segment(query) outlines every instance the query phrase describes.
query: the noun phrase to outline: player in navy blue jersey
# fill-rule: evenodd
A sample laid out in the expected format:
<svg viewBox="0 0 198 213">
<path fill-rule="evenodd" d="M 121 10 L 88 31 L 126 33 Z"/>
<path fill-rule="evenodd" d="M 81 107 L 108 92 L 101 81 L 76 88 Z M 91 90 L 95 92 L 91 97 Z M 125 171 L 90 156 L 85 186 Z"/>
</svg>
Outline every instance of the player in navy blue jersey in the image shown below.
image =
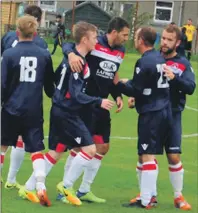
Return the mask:
<svg viewBox="0 0 198 213">
<path fill-rule="evenodd" d="M 139 166 L 141 166 L 141 176 L 139 181 L 140 189 L 140 199 L 123 206 L 130 207 L 139 206 L 147 209 L 151 208 L 157 203 L 153 196 L 153 192 L 156 187 L 157 177 L 157 167 L 155 161 L 155 154 L 163 154 L 163 149 L 166 137 L 170 128 L 171 116 L 169 97 L 169 85 L 167 79 L 163 74 L 163 66 L 165 66 L 165 61 L 160 52 L 155 50 L 153 46 L 156 38 L 156 34 L 155 30 L 149 27 L 145 27 L 137 30 L 135 34 L 135 48 L 142 54 L 141 58 L 136 61 L 134 72 L 133 80 L 123 80 L 123 82 L 118 82 L 117 86 L 124 95 L 135 98 L 135 106 L 139 115 L 138 122 L 138 144 Z"/>
<path fill-rule="evenodd" d="M 22 139 L 21 135 L 18 139 L 16 147 L 12 147 L 10 155 L 10 165 L 6 183 L 5 184 L 5 188 L 8 189 L 20 188 L 20 186 L 16 180 L 16 176 L 19 170 L 24 158 L 25 152 L 24 148 L 24 144 L 22 140 Z M 16 46 L 18 42 L 18 32 L 16 31 L 7 33 L 2 37 L 1 42 L 1 54 L 7 49 L 12 48 Z M 35 5 L 30 5 L 25 8 L 25 9 L 24 13 L 28 15 L 34 16 L 37 20 L 38 24 L 39 24 L 41 20 L 42 12 L 41 8 Z M 48 49 L 48 47 L 45 41 L 35 32 L 33 41 L 36 44 L 40 47 L 44 49 Z"/>
<path fill-rule="evenodd" d="M 1 42 L 1 54 L 7 49 L 15 47 L 17 45 L 18 41 L 19 40 L 17 31 L 12 31 L 7 33 L 2 37 Z M 40 23 L 42 15 L 42 11 L 41 8 L 35 5 L 31 5 L 27 6 L 24 12 L 25 14 L 33 16 L 37 19 L 38 23 Z M 35 45 L 36 44 L 40 47 L 44 49 L 48 49 L 47 43 L 35 32 L 33 41 L 34 41 Z"/>
<path fill-rule="evenodd" d="M 5 51 L 2 56 L 1 67 L 1 99 L 2 107 L 1 116 L 3 125 L 1 131 L 1 155 L 4 155 L 9 145 L 10 146 L 16 146 L 18 136 L 22 135 L 25 145 L 25 151 L 31 153 L 32 160 L 36 182 L 37 197 L 36 201 L 42 203 L 40 204 L 49 206 L 50 202 L 47 197 L 45 183 L 45 163 L 43 155 L 41 152 L 45 148 L 43 142 L 44 138 L 43 133 L 43 109 L 42 105 L 43 99 L 43 87 L 48 97 L 52 97 L 54 90 L 54 75 L 51 57 L 49 52 L 37 46 L 33 41 L 33 36 L 37 30 L 38 24 L 34 17 L 26 15 L 20 18 L 17 23 L 17 29 L 19 37 L 19 42 L 15 48 L 11 48 Z"/>
<path fill-rule="evenodd" d="M 169 171 L 170 179 L 174 192 L 174 201 L 175 207 L 184 210 L 190 210 L 191 208 L 190 204 L 185 200 L 182 194 L 184 170 L 180 159 L 181 149 L 182 123 L 182 111 L 184 110 L 186 101 L 186 95 L 192 95 L 194 91 L 196 86 L 195 81 L 195 76 L 192 67 L 190 63 L 186 58 L 181 56 L 176 52 L 176 48 L 179 46 L 181 38 L 181 33 L 179 27 L 168 26 L 163 30 L 161 40 L 161 52 L 164 57 L 166 61 L 167 66 L 164 71 L 167 78 L 169 78 L 171 107 L 172 108 L 173 122 L 171 133 L 168 138 L 166 150 L 169 167 Z"/>
<path fill-rule="evenodd" d="M 115 100 L 118 107 L 117 112 L 121 111 L 123 106 L 121 95 L 113 83 L 114 80 L 118 78 L 118 71 L 124 57 L 125 51 L 123 44 L 128 40 L 129 32 L 129 25 L 125 20 L 119 17 L 115 17 L 109 22 L 107 34 L 98 37 L 98 42 L 95 47 L 86 57 L 86 59 L 90 69 L 91 75 L 88 81 L 86 90 L 89 95 L 103 98 L 107 98 L 110 93 Z M 103 203 L 107 200 L 95 196 L 91 191 L 91 185 L 101 165 L 101 161 L 109 149 L 110 134 L 111 128 L 111 122 L 110 113 L 106 110 L 96 107 L 83 108 L 81 115 L 85 123 L 91 130 L 97 149 L 97 153 L 87 168 L 85 169 L 82 183 L 77 193 L 81 200 L 88 200 L 92 202 Z M 68 57 L 71 68 L 76 71 L 82 66 L 83 62 L 81 58 L 73 53 L 73 44 L 68 43 L 63 46 L 63 51 L 66 57 Z M 65 167 L 65 173 L 66 173 L 72 161 L 79 150 L 77 149 L 73 149 L 67 160 Z"/>
<path fill-rule="evenodd" d="M 58 189 L 65 197 L 67 201 L 75 205 L 81 205 L 81 202 L 75 195 L 72 188 L 75 181 L 81 174 L 83 170 L 90 162 L 96 152 L 96 148 L 91 136 L 90 132 L 80 117 L 80 111 L 83 106 L 95 105 L 109 111 L 113 106 L 115 102 L 103 98 L 90 96 L 86 94 L 87 82 L 90 76 L 90 70 L 88 65 L 86 62 L 85 57 L 89 51 L 93 49 L 97 41 L 97 33 L 96 28 L 94 25 L 84 22 L 78 22 L 74 28 L 74 38 L 76 43 L 75 52 L 78 55 L 83 59 L 84 65 L 81 73 L 76 73 L 78 72 L 73 73 L 65 57 L 55 73 L 60 73 L 59 78 L 56 83 L 57 85 L 53 98 L 53 105 L 51 109 L 50 122 L 49 145 L 50 150 L 46 155 L 49 162 L 46 166 L 48 173 L 59 158 L 66 148 L 80 147 L 81 150 L 72 163 L 67 173 L 63 179 L 63 184 Z"/>
</svg>

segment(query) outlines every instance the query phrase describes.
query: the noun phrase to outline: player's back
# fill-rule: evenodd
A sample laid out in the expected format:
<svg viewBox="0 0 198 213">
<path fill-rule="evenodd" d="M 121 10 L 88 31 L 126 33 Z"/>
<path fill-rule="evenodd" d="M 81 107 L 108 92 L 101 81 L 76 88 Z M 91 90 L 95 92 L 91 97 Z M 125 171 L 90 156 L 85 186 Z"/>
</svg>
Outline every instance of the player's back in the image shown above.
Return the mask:
<svg viewBox="0 0 198 213">
<path fill-rule="evenodd" d="M 166 77 L 164 77 L 163 68 L 164 63 L 165 65 L 165 61 L 164 59 L 160 54 L 160 52 L 153 49 L 152 50 L 146 51 L 143 55 L 137 62 L 135 68 L 135 76 L 140 75 L 143 73 L 141 82 L 137 82 L 137 86 L 138 88 L 138 83 L 143 86 L 142 87 L 143 91 L 139 94 L 136 97 L 136 108 L 139 113 L 142 113 L 150 111 L 155 111 L 160 110 L 166 107 L 169 103 L 169 85 Z"/>
<path fill-rule="evenodd" d="M 69 96 L 66 96 L 69 86 L 69 79 L 71 72 L 71 70 L 68 63 L 68 59 L 67 59 L 64 57 L 62 61 L 58 67 L 55 72 L 55 76 L 56 88 L 53 97 L 53 104 L 61 108 L 65 108 L 66 104 L 67 106 L 66 99 Z"/>
<path fill-rule="evenodd" d="M 19 42 L 18 39 L 19 41 L 18 35 L 16 31 L 12 31 L 7 33 L 2 37 L 1 42 L 1 53 L 2 53 L 6 50 L 10 48 L 11 48 L 15 47 L 18 43 Z M 47 49 L 48 47 L 46 42 L 41 37 L 36 34 L 35 35 L 33 40 L 35 44 L 44 49 Z"/>
<path fill-rule="evenodd" d="M 19 42 L 15 48 L 11 48 L 5 51 L 3 55 L 2 64 L 2 77 L 3 99 L 4 104 L 3 106 L 10 114 L 19 115 L 30 114 L 34 113 L 39 114 L 42 110 L 42 94 L 43 90 L 44 82 L 46 78 L 45 74 L 47 69 L 50 69 L 49 63 L 47 62 L 51 61 L 51 57 L 48 51 L 41 48 L 37 46 L 34 42 L 30 41 L 23 41 Z"/>
</svg>

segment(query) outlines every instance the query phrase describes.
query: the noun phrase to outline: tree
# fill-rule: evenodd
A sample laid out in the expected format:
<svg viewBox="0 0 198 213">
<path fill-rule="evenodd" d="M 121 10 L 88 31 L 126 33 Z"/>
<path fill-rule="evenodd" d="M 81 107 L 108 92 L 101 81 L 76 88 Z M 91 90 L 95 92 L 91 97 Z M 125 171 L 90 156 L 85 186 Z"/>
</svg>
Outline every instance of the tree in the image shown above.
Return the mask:
<svg viewBox="0 0 198 213">
<path fill-rule="evenodd" d="M 138 15 L 138 1 L 137 3 L 131 4 L 125 4 L 124 12 L 123 14 L 123 18 L 125 18 L 128 22 L 130 25 L 130 40 L 134 41 L 134 32 L 141 26 L 147 24 L 149 25 L 149 22 L 153 17 L 154 16 L 147 12 L 141 13 L 143 14 Z M 132 41 L 132 45 L 133 47 L 133 43 Z"/>
</svg>

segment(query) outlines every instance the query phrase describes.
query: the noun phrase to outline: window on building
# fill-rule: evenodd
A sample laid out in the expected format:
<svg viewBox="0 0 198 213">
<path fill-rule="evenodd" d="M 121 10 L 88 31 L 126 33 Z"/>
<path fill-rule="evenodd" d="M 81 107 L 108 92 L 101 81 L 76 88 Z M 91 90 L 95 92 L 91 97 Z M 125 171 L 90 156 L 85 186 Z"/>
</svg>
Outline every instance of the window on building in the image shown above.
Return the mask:
<svg viewBox="0 0 198 213">
<path fill-rule="evenodd" d="M 41 1 L 41 4 L 48 5 L 54 5 L 55 3 L 55 1 Z"/>
<path fill-rule="evenodd" d="M 125 4 L 121 3 L 120 8 L 120 16 L 122 16 L 124 12 L 124 5 Z"/>
<path fill-rule="evenodd" d="M 107 2 L 104 2 L 104 10 L 107 11 Z"/>
<path fill-rule="evenodd" d="M 112 2 L 110 2 L 109 7 L 109 11 L 113 11 L 114 7 L 114 3 Z"/>
<path fill-rule="evenodd" d="M 154 16 L 154 22 L 161 23 L 168 23 L 172 22 L 173 13 L 174 3 L 175 2 L 162 1 L 156 1 L 155 5 Z"/>
<path fill-rule="evenodd" d="M 56 0 L 52 1 L 41 1 L 40 4 L 41 9 L 49 11 L 56 12 L 56 8 L 57 2 Z"/>
<path fill-rule="evenodd" d="M 78 5 L 86 1 L 76 1 L 76 5 Z"/>
</svg>

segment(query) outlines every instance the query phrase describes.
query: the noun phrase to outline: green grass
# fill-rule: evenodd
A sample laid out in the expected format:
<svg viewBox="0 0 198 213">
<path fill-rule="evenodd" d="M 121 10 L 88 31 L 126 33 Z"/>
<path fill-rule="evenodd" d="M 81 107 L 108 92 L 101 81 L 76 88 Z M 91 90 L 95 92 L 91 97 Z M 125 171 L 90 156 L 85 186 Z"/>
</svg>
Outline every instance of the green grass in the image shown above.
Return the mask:
<svg viewBox="0 0 198 213">
<path fill-rule="evenodd" d="M 145 212 L 141 209 L 128 209 L 121 207 L 122 203 L 127 201 L 132 197 L 138 193 L 138 189 L 137 184 L 135 168 L 137 159 L 136 148 L 136 140 L 129 140 L 111 139 L 111 148 L 108 154 L 104 159 L 100 170 L 91 189 L 98 195 L 107 199 L 107 203 L 102 205 L 96 204 L 84 204 L 80 207 L 75 207 L 57 202 L 55 199 L 56 195 L 56 185 L 62 178 L 63 172 L 63 168 L 67 153 L 53 169 L 47 179 L 47 184 L 49 195 L 53 205 L 47 209 L 39 205 L 22 200 L 17 195 L 17 190 L 6 191 L 2 186 L 2 213 L 60 213 L 65 212 L 76 213 L 112 213 Z M 187 199 L 192 205 L 193 209 L 191 212 L 195 213 L 198 209 L 198 191 L 197 158 L 198 154 L 197 147 L 197 137 L 192 137 L 188 138 L 183 138 L 183 145 L 182 143 L 183 152 L 182 159 L 185 170 L 184 187 L 184 194 Z M 169 179 L 167 164 L 165 156 L 158 157 L 159 165 L 158 194 L 159 206 L 153 212 L 175 213 L 179 211 L 173 207 L 173 194 Z M 125 109 L 119 114 L 115 114 L 115 108 L 112 112 L 112 136 L 137 137 L 137 114 L 135 110 L 128 110 L 125 98 Z M 193 134 L 198 132 L 198 112 L 186 109 L 183 114 L 183 135 Z M 130 78 L 132 74 L 135 61 L 140 56 L 132 54 L 128 54 L 125 59 L 120 69 L 120 76 Z M 24 184 L 32 171 L 30 156 L 27 154 L 17 178 L 20 183 Z M 48 135 L 50 100 L 45 98 L 44 102 L 45 118 L 45 122 L 44 127 L 45 131 L 45 135 Z M 197 90 L 193 96 L 188 97 L 187 105 L 197 109 Z M 54 67 L 57 67 L 62 58 L 60 47 L 54 57 L 53 55 Z M 3 173 L 3 178 L 6 179 L 9 163 L 9 153 L 7 153 Z M 197 65 L 194 61 L 193 66 L 196 74 L 198 72 Z M 80 182 L 79 180 L 75 186 L 76 190 Z M 52 49 L 51 44 L 49 49 Z"/>
</svg>

